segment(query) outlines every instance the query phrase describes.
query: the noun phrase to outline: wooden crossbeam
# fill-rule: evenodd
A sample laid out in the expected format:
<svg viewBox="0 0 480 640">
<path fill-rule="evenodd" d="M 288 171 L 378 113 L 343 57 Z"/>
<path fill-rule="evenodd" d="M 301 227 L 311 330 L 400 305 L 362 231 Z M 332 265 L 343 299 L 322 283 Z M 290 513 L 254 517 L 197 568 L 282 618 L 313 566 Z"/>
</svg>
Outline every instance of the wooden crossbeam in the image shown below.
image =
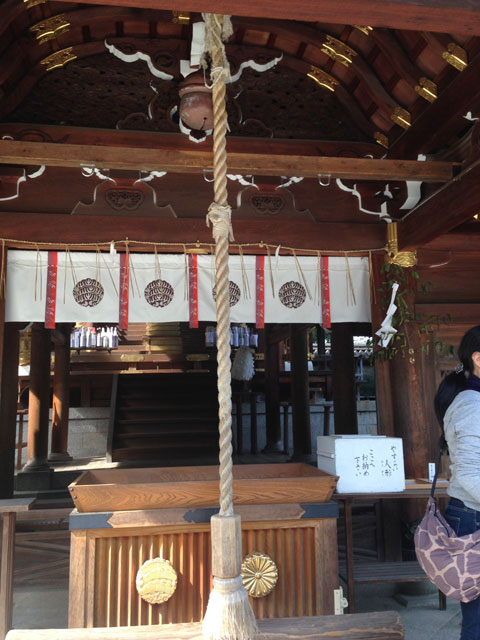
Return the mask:
<svg viewBox="0 0 480 640">
<path fill-rule="evenodd" d="M 452 229 L 469 220 L 480 211 L 480 160 L 478 160 L 436 191 L 408 213 L 398 228 L 398 242 L 400 250 L 412 250 L 429 242 L 441 235 L 445 234 Z"/>
<path fill-rule="evenodd" d="M 213 156 L 208 150 L 154 149 L 134 147 L 117 147 L 8 140 L 0 140 L 0 164 L 39 165 L 66 167 L 91 167 L 138 171 L 158 170 L 177 173 L 201 173 L 206 169 L 213 169 Z M 451 178 L 453 163 L 438 161 L 412 161 L 360 158 L 283 155 L 274 156 L 266 153 L 250 153 L 228 152 L 228 172 L 268 176 L 297 176 L 314 178 L 320 175 L 328 175 L 332 178 L 360 180 L 417 180 L 436 183 L 445 182 Z"/>
<path fill-rule="evenodd" d="M 260 0 L 240 3 L 234 0 L 141 0 L 64 0 L 77 4 L 93 4 L 126 6 L 153 9 L 176 10 L 195 12 L 206 12 L 243 16 L 288 19 L 303 21 L 344 24 L 346 15 L 350 24 L 355 24 L 402 29 L 434 31 L 444 33 L 480 34 L 480 5 L 471 0 L 347 0 L 339 4 L 336 0 L 299 0 L 293 4 L 290 0 Z"/>
<path fill-rule="evenodd" d="M 152 250 L 153 246 L 132 245 L 132 240 L 148 243 L 175 243 L 175 246 L 163 247 L 165 251 L 182 250 L 182 244 L 193 244 L 197 241 L 211 245 L 211 229 L 207 228 L 204 217 L 196 219 L 160 219 L 152 217 L 144 218 L 120 216 L 114 218 L 106 216 L 88 216 L 40 213 L 36 214 L 2 213 L 0 217 L 0 237 L 21 242 L 6 241 L 9 247 L 25 248 L 21 241 L 34 241 L 37 247 L 63 250 L 66 244 L 110 243 L 112 239 L 119 242 L 128 237 L 132 250 Z M 268 244 L 307 249 L 324 249 L 334 251 L 379 249 L 385 245 L 385 224 L 371 224 L 323 223 L 295 221 L 238 219 L 232 213 L 236 243 L 251 243 L 253 238 Z M 245 247 L 244 252 L 260 253 L 265 252 L 256 247 Z M 93 250 L 92 244 L 83 248 Z"/>
<path fill-rule="evenodd" d="M 197 147 L 182 133 L 104 129 L 70 126 L 42 125 L 41 129 L 44 139 L 60 143 L 106 146 L 133 147 L 155 149 L 190 150 Z M 260 153 L 275 155 L 321 156 L 380 157 L 384 155 L 384 150 L 377 143 L 347 141 L 278 139 L 272 138 L 249 138 L 238 136 L 228 136 L 227 143 L 229 152 L 248 153 Z M 21 140 L 30 126 L 23 123 L 1 123 L 1 137 Z M 203 152 L 211 152 L 213 147 L 213 137 L 209 136 L 199 147 Z M 21 175 L 21 171 L 11 168 L 12 177 Z"/>
</svg>

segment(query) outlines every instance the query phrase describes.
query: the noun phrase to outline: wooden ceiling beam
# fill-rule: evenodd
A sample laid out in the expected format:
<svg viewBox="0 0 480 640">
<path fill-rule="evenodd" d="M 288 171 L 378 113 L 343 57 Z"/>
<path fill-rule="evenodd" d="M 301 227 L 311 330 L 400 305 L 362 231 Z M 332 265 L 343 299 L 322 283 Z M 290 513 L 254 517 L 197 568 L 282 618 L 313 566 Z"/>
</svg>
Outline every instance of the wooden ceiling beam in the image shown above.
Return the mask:
<svg viewBox="0 0 480 640">
<path fill-rule="evenodd" d="M 296 38 L 299 43 L 303 43 L 320 50 L 327 38 L 327 34 L 317 28 L 312 27 L 293 21 L 263 20 L 250 20 L 243 18 L 235 18 L 233 24 L 234 28 L 238 25 L 251 30 L 264 31 L 289 39 Z M 386 90 L 381 81 L 371 66 L 366 62 L 361 53 L 357 51 L 357 56 L 353 57 L 352 63 L 348 70 L 358 78 L 371 98 L 378 106 L 381 111 L 386 111 L 389 116 L 399 104 L 395 100 Z M 329 71 L 339 82 L 343 84 L 342 79 Z M 308 61 L 302 53 L 302 60 Z M 349 45 L 347 37 L 345 44 Z M 351 27 L 347 28 L 351 31 Z"/>
<path fill-rule="evenodd" d="M 8 140 L 0 140 L 0 163 L 33 166 L 41 165 L 63 167 L 96 167 L 100 169 L 109 169 L 139 171 L 164 171 L 183 174 L 200 173 L 213 167 L 212 153 L 204 150 L 153 149 L 134 147 L 110 147 L 106 146 Z M 364 158 L 324 157 L 289 155 L 273 156 L 267 153 L 239 153 L 228 150 L 228 172 L 246 175 L 315 177 L 328 174 L 331 178 L 362 180 L 415 180 L 437 183 L 451 179 L 453 163 L 440 161 L 426 162 Z"/>
<path fill-rule="evenodd" d="M 31 242 L 33 248 L 65 250 L 65 244 L 74 244 L 89 250 L 93 250 L 92 243 L 107 245 L 113 240 L 120 243 L 128 239 L 130 249 L 134 251 L 152 251 L 154 243 L 175 243 L 179 246 L 162 247 L 164 251 L 182 251 L 182 244 L 191 245 L 197 243 L 212 245 L 212 232 L 206 225 L 204 219 L 186 219 L 144 218 L 121 216 L 89 216 L 41 213 L 37 214 L 1 213 L 0 218 L 0 236 L 7 241 L 8 247 L 27 248 L 24 242 Z M 233 224 L 236 243 L 263 243 L 276 246 L 280 245 L 297 249 L 331 251 L 359 251 L 380 250 L 384 247 L 386 234 L 385 225 L 372 223 L 367 224 L 321 223 L 297 221 L 247 220 L 236 220 L 233 213 Z M 263 253 L 267 250 L 255 247 L 244 247 L 244 253 Z M 136 245 L 135 241 L 152 245 Z"/>
<path fill-rule="evenodd" d="M 395 142 L 391 144 L 387 154 L 388 158 L 409 158 L 416 157 L 420 153 L 430 153 L 443 146 L 462 128 L 462 123 L 466 128 L 468 121 L 462 118 L 470 111 L 476 114 L 480 108 L 480 93 L 478 89 L 478 79 L 480 72 L 480 53 L 478 53 L 463 71 L 459 73 L 434 102 L 429 105 L 415 120 L 409 129 L 399 136 Z"/>
<path fill-rule="evenodd" d="M 108 146 L 133 147 L 152 149 L 189 150 L 195 147 L 185 134 L 160 132 L 100 129 L 83 127 L 52 125 L 34 125 L 26 123 L 0 123 L 0 137 L 9 136 L 18 140 L 40 140 L 61 143 Z M 368 156 L 379 157 L 384 155 L 384 150 L 375 143 L 364 142 L 309 140 L 248 138 L 239 136 L 228 136 L 228 151 L 243 153 L 262 153 L 276 155 L 323 156 L 335 156 L 364 157 Z M 212 152 L 213 140 L 210 135 L 200 146 L 203 152 Z"/>
<path fill-rule="evenodd" d="M 408 213 L 400 223 L 398 229 L 398 242 L 400 250 L 412 250 L 431 242 L 437 237 L 447 233 L 461 224 L 473 218 L 473 216 L 480 212 L 480 160 L 477 160 L 457 176 L 444 185 Z"/>
<path fill-rule="evenodd" d="M 409 59 L 404 49 L 395 37 L 388 29 L 372 29 L 368 37 L 373 39 L 382 53 L 388 60 L 392 68 L 400 78 L 403 78 L 413 89 L 418 83 L 420 77 L 425 74 L 413 63 Z"/>
<path fill-rule="evenodd" d="M 234 0 L 161 0 L 63 0 L 77 4 L 113 5 L 164 10 L 178 10 L 194 12 L 208 12 L 242 16 L 288 19 L 302 21 L 344 24 L 346 15 L 350 24 L 355 24 L 414 30 L 425 30 L 446 33 L 480 34 L 480 5 L 474 0 L 346 0 L 339 4 L 337 0 L 299 0 L 293 4 L 290 0 L 262 0 L 240 3 Z"/>
</svg>

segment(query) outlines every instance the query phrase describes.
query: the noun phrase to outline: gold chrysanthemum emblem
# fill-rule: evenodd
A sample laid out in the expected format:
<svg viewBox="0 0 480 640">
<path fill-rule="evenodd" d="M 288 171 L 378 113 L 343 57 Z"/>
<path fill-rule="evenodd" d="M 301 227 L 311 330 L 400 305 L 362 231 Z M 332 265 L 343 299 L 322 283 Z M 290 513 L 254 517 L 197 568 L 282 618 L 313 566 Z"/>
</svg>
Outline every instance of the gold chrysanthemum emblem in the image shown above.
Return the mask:
<svg viewBox="0 0 480 640">
<path fill-rule="evenodd" d="M 278 572 L 276 564 L 267 554 L 255 552 L 244 558 L 241 569 L 242 582 L 249 595 L 256 598 L 268 595 L 274 588 L 278 579 Z"/>
<path fill-rule="evenodd" d="M 169 560 L 157 557 L 146 561 L 139 569 L 136 576 L 136 587 L 138 592 L 142 599 L 151 604 L 157 604 L 165 602 L 172 596 L 176 589 L 177 585 L 177 573 Z"/>
</svg>

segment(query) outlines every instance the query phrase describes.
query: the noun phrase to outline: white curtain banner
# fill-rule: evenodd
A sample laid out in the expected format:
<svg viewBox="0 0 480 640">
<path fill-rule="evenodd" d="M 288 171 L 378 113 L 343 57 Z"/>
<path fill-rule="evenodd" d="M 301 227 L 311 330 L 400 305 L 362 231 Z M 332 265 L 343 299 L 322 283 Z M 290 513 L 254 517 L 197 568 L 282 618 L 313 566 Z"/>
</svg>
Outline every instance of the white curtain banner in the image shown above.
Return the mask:
<svg viewBox="0 0 480 640">
<path fill-rule="evenodd" d="M 186 271 L 185 266 L 185 256 L 181 254 L 138 254 L 130 253 L 129 322 L 155 322 L 153 323 L 188 321 L 188 290 L 185 286 Z"/>
<path fill-rule="evenodd" d="M 272 256 L 264 259 L 264 301 L 256 298 L 256 255 L 236 255 L 229 258 L 231 322 L 256 323 L 257 304 L 264 304 L 265 323 L 322 323 L 322 302 L 329 305 L 331 322 L 370 322 L 370 287 L 368 259 L 355 257 L 328 257 L 328 275 L 323 274 L 323 286 L 327 276 L 329 283 L 329 297 L 322 296 L 322 280 L 320 259 L 316 257 Z M 44 322 L 47 315 L 56 322 L 119 322 L 120 265 L 119 254 L 76 252 L 70 251 L 54 252 L 37 251 L 8 250 L 6 298 L 6 322 Z M 184 254 L 146 254 L 130 253 L 129 322 L 187 322 L 189 318 L 188 293 L 188 271 Z M 198 255 L 198 316 L 200 321 L 215 322 L 215 258 L 209 255 Z"/>
<path fill-rule="evenodd" d="M 119 257 L 103 253 L 57 252 L 57 278 L 55 322 L 118 322 L 119 308 L 118 292 L 119 288 Z"/>
<path fill-rule="evenodd" d="M 240 323 L 252 323 L 255 319 L 255 256 L 244 256 L 242 261 L 241 256 L 229 256 L 229 281 L 230 316 L 231 322 Z M 198 287 L 199 321 L 205 321 L 214 322 L 216 317 L 215 256 L 198 256 Z"/>
</svg>

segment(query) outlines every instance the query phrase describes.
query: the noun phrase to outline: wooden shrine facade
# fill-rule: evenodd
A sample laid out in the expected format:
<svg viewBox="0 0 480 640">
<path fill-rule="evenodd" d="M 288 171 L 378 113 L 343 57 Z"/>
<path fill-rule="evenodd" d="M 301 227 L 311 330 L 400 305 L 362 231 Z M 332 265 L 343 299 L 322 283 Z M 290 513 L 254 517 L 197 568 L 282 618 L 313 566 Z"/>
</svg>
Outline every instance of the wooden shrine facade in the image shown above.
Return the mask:
<svg viewBox="0 0 480 640">
<path fill-rule="evenodd" d="M 292 3 L 267 0 L 235 6 L 228 0 L 168 2 L 164 0 L 77 1 L 7 0 L 0 9 L 0 235 L 4 282 L 6 249 L 108 251 L 112 240 L 118 252 L 181 252 L 185 248 L 210 249 L 213 240 L 204 218 L 212 197 L 212 137 L 196 143 L 179 130 L 178 115 L 182 62 L 192 62 L 192 25 L 201 20 L 201 9 L 233 14 L 234 33 L 226 48 L 233 72 L 244 71 L 227 89 L 227 106 L 231 131 L 228 140 L 229 193 L 235 238 L 231 253 L 273 256 L 278 247 L 281 254 L 368 257 L 373 279 L 371 306 L 373 335 L 386 315 L 378 291 L 386 277 L 380 270 L 388 251 L 392 260 L 399 253 L 416 251 L 419 282 L 434 284 L 426 295 L 419 286 L 409 305 L 425 317 L 434 341 L 455 344 L 464 329 L 477 323 L 480 295 L 471 280 L 480 263 L 478 247 L 480 201 L 478 140 L 480 48 L 480 9 L 470 0 L 347 1 L 340 8 L 330 0 Z M 431 403 L 439 371 L 451 366 L 451 358 L 440 350 L 424 349 L 423 337 L 407 326 L 407 355 L 377 364 L 377 396 L 380 431 L 404 438 L 407 476 L 421 477 L 436 448 L 437 430 Z M 12 448 L 16 393 L 19 326 L 2 322 L 0 449 L 7 459 Z M 351 326 L 333 327 L 345 346 L 351 338 Z M 39 349 L 45 367 L 50 350 Z M 449 323 L 435 321 L 451 314 Z"/>
</svg>

